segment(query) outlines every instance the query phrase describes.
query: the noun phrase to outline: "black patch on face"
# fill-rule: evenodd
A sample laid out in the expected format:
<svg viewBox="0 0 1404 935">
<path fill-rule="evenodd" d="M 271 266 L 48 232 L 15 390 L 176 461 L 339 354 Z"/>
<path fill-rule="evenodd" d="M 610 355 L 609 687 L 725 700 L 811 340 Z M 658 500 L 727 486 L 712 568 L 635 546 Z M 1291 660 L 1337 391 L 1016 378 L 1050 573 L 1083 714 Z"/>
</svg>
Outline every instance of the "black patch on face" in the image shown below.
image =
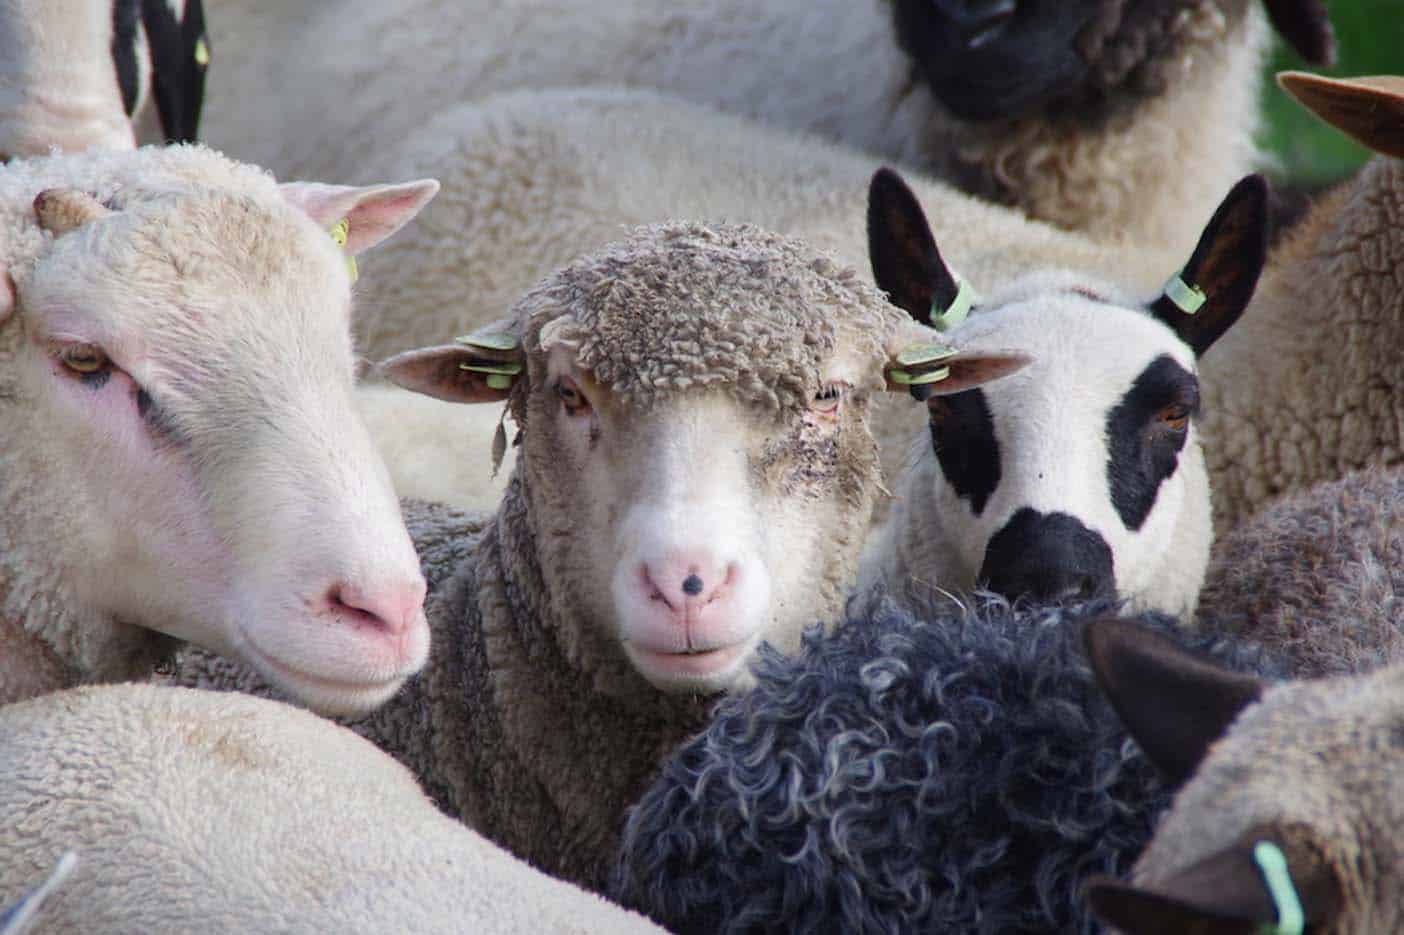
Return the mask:
<svg viewBox="0 0 1404 935">
<path fill-rule="evenodd" d="M 931 398 L 928 402 L 933 449 L 943 474 L 959 498 L 968 500 L 975 514 L 979 516 L 999 483 L 1001 475 L 999 446 L 995 436 L 993 422 L 985 395 L 980 388 L 959 393 Z"/>
<path fill-rule="evenodd" d="M 141 17 L 150 45 L 152 64 L 152 87 L 163 131 L 168 142 L 194 142 L 198 137 L 198 128 L 203 99 L 206 68 L 196 58 L 197 45 L 203 40 L 208 48 L 201 0 L 186 0 L 182 19 L 177 20 L 167 0 L 141 0 Z"/>
<path fill-rule="evenodd" d="M 84 386 L 95 391 L 103 388 L 107 384 L 111 377 L 111 371 L 110 367 L 106 367 L 90 373 L 84 373 L 80 375 L 80 380 Z"/>
<path fill-rule="evenodd" d="M 136 404 L 138 413 L 158 447 L 167 445 L 176 446 L 183 444 L 184 437 L 170 418 L 166 410 L 159 406 L 146 390 L 138 388 L 136 395 Z"/>
<path fill-rule="evenodd" d="M 1139 530 L 1154 505 L 1160 485 L 1175 472 L 1188 430 L 1175 430 L 1162 419 L 1168 408 L 1180 408 L 1193 418 L 1199 407 L 1198 383 L 1196 377 L 1167 355 L 1162 355 L 1147 366 L 1107 417 L 1106 433 L 1109 455 L 1107 472 L 1110 495 L 1115 509 L 1128 529 Z"/>
<path fill-rule="evenodd" d="M 994 591 L 1012 600 L 1022 597 L 1032 597 L 1041 601 L 1073 599 L 1078 600 L 1115 596 L 1114 564 L 1110 548 L 1104 539 L 1073 516 L 1057 512 L 1046 515 L 1026 506 L 1019 510 L 989 542 L 978 580 Z"/>
<path fill-rule="evenodd" d="M 136 50 L 139 7 L 139 0 L 115 0 L 113 10 L 113 34 L 111 50 L 125 112 L 130 117 L 135 109 L 139 92 L 139 76 Z"/>
</svg>

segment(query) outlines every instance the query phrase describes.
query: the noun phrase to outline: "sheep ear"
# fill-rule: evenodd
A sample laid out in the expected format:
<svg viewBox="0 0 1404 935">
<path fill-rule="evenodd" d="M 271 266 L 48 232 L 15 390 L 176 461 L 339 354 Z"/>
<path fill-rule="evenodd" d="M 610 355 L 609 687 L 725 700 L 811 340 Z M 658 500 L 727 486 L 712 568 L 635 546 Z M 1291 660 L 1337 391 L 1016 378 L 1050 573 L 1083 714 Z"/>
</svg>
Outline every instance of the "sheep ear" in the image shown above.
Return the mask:
<svg viewBox="0 0 1404 935">
<path fill-rule="evenodd" d="M 1149 306 L 1153 316 L 1168 326 L 1200 356 L 1239 319 L 1251 299 L 1266 258 L 1268 238 L 1268 186 L 1262 176 L 1254 174 L 1239 181 L 1227 195 L 1205 229 L 1187 265 L 1167 283 L 1165 292 Z"/>
<path fill-rule="evenodd" d="M 870 260 L 876 285 L 887 293 L 892 304 L 902 308 L 923 325 L 933 326 L 932 309 L 949 309 L 957 298 L 960 285 L 941 257 L 923 211 L 915 195 L 894 170 L 884 167 L 875 173 L 870 184 L 867 223 Z"/>
<path fill-rule="evenodd" d="M 313 182 L 290 182 L 279 185 L 280 192 L 289 203 L 308 214 L 318 225 L 329 229 L 343 219 L 347 221 L 345 252 L 354 256 L 377 245 L 397 231 L 417 215 L 438 192 L 439 183 L 431 178 L 399 184 L 358 187 L 331 185 Z"/>
<path fill-rule="evenodd" d="M 1336 55 L 1334 31 L 1327 11 L 1320 0 L 1265 0 L 1266 12 L 1273 27 L 1301 58 L 1311 65 L 1330 66 L 1335 63 Z"/>
<path fill-rule="evenodd" d="M 1169 785 L 1180 786 L 1195 772 L 1211 745 L 1224 734 L 1243 709 L 1260 699 L 1266 683 L 1256 678 L 1227 671 L 1184 650 L 1168 638 L 1127 620 L 1107 618 L 1088 622 L 1084 634 L 1085 647 L 1097 681 L 1127 730 Z"/>
<path fill-rule="evenodd" d="M 965 391 L 1011 374 L 1032 363 L 1033 358 L 1025 352 L 1006 349 L 961 349 L 944 344 L 941 333 L 913 322 L 906 322 L 889 338 L 887 347 L 889 358 L 885 368 L 887 390 L 897 392 L 908 392 L 917 399 L 923 401 L 934 395 L 948 395 Z"/>
<path fill-rule="evenodd" d="M 195 142 L 198 138 L 198 128 L 204 95 L 206 73 L 210 59 L 210 48 L 205 29 L 202 0 L 184 0 L 183 4 L 146 0 L 142 5 L 142 20 L 151 54 L 152 88 L 163 133 L 167 142 Z"/>
<path fill-rule="evenodd" d="M 516 334 L 509 330 L 493 331 L 482 330 L 458 339 L 454 344 L 423 348 L 402 353 L 383 362 L 379 369 L 389 380 L 406 389 L 450 402 L 469 403 L 497 402 L 508 398 L 515 382 L 523 378 L 525 358 Z"/>
<path fill-rule="evenodd" d="M 1368 76 L 1345 79 L 1329 78 L 1297 71 L 1286 71 L 1276 75 L 1279 85 L 1319 118 L 1374 151 L 1397 158 L 1404 158 L 1404 76 Z"/>
<path fill-rule="evenodd" d="M 41 191 L 35 198 L 33 204 L 40 227 L 58 237 L 88 223 L 101 219 L 113 212 L 101 203 L 92 195 L 76 189 L 66 188 L 52 188 Z"/>
<path fill-rule="evenodd" d="M 1084 894 L 1094 913 L 1104 922 L 1127 935 L 1169 935 L 1173 933 L 1241 933 L 1251 935 L 1279 921 L 1279 911 L 1256 852 L 1261 843 L 1273 844 L 1286 860 L 1288 878 L 1303 912 L 1305 924 L 1319 926 L 1338 915 L 1342 904 L 1341 889 L 1324 861 L 1313 851 L 1271 828 L 1252 829 L 1230 846 L 1152 887 L 1141 887 L 1104 878 L 1092 879 Z"/>
</svg>

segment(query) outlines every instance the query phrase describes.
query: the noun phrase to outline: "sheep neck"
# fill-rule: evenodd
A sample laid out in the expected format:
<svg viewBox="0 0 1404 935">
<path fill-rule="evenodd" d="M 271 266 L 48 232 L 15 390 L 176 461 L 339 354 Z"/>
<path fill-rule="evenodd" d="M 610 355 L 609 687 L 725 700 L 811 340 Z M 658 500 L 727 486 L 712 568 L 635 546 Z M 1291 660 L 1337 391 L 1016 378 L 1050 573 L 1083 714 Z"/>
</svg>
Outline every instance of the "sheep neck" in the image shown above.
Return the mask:
<svg viewBox="0 0 1404 935">
<path fill-rule="evenodd" d="M 628 805 L 637 799 L 670 751 L 703 725 L 710 703 L 708 699 L 666 695 L 651 688 L 623 696 L 601 692 L 594 677 L 571 661 L 558 636 L 569 628 L 602 626 L 571 612 L 571 602 L 548 592 L 536 536 L 520 475 L 510 485 L 495 521 L 486 531 L 477 554 L 478 604 L 483 623 L 483 647 L 493 693 L 501 692 L 502 701 L 493 705 L 507 750 L 514 751 L 520 768 L 511 775 L 522 788 L 504 794 L 520 816 L 525 800 L 533 802 L 530 824 L 535 834 L 522 856 L 549 872 L 591 887 L 602 887 Z M 482 828 L 492 837 L 510 829 Z"/>
</svg>

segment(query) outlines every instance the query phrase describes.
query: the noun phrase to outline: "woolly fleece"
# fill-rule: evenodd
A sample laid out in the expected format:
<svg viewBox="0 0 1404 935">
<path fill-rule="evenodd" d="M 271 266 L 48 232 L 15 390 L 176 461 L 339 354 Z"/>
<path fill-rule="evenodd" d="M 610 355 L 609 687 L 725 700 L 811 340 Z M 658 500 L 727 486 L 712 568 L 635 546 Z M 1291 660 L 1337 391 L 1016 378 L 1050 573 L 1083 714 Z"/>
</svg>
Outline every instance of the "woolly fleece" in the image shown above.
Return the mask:
<svg viewBox="0 0 1404 935">
<path fill-rule="evenodd" d="M 139 685 L 74 689 L 0 709 L 0 906 L 19 898 L 69 849 L 79 853 L 77 868 L 41 911 L 32 935 L 79 931 L 92 935 L 187 932 L 382 933 L 660 933 L 645 920 L 530 868 L 435 809 L 406 769 L 354 734 L 311 714 L 263 699 Z"/>
<path fill-rule="evenodd" d="M 754 690 L 722 701 L 706 731 L 679 750 L 629 816 L 613 893 L 678 932 L 1081 932 L 1092 932 L 1094 923 L 1076 895 L 1086 877 L 1129 866 L 1170 798 L 1097 689 L 1081 650 L 1079 620 L 1108 611 L 1110 605 L 1024 607 L 985 595 L 960 608 L 942 598 L 912 596 L 913 615 L 878 595 L 854 600 L 843 623 L 828 637 L 811 630 L 795 658 L 763 652 Z M 1255 649 L 1223 640 L 1177 636 L 1235 668 L 1271 672 L 1273 665 Z M 1145 624 L 1176 635 L 1174 620 L 1146 614 Z"/>
</svg>

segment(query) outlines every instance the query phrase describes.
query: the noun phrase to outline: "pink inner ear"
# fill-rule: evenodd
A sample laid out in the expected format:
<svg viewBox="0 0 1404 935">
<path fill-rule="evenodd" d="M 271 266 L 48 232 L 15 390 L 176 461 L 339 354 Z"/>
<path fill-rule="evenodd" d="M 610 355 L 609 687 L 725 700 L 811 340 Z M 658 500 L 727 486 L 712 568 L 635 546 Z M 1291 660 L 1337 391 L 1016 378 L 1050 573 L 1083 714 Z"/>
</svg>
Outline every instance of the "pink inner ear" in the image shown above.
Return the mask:
<svg viewBox="0 0 1404 935">
<path fill-rule="evenodd" d="M 344 217 L 348 222 L 346 252 L 351 255 L 359 254 L 384 240 L 413 218 L 437 193 L 440 185 L 435 180 L 427 179 L 402 184 L 361 187 L 330 185 L 313 182 L 294 182 L 280 184 L 280 192 L 288 202 L 306 213 L 320 226 L 328 229 Z"/>
<path fill-rule="evenodd" d="M 0 325 L 4 324 L 13 313 L 16 303 L 16 297 L 15 286 L 6 266 L 0 264 Z"/>
</svg>

